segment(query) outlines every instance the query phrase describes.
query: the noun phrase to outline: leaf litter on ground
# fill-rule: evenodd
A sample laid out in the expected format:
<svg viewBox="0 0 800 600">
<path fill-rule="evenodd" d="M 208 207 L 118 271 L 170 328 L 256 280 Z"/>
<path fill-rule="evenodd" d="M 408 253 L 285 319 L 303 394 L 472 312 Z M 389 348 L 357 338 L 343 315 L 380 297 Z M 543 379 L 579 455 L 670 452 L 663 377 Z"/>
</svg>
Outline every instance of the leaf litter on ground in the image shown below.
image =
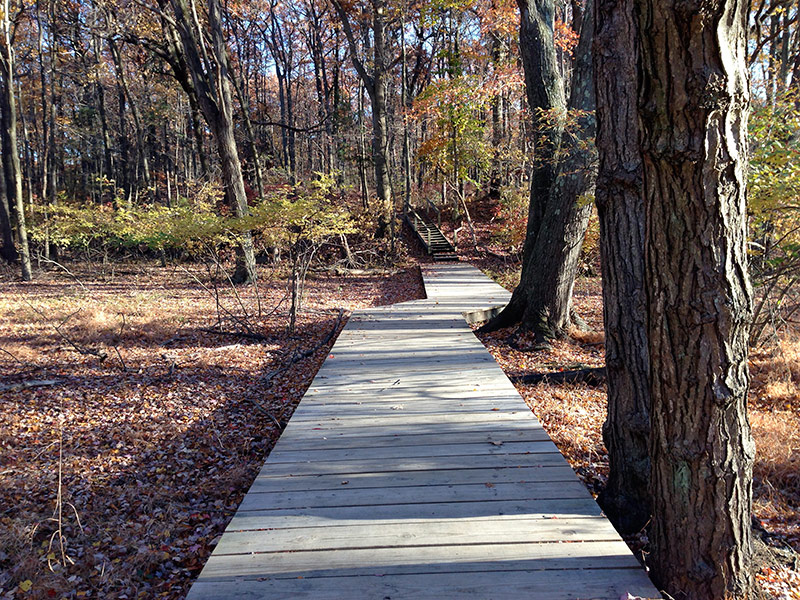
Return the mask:
<svg viewBox="0 0 800 600">
<path fill-rule="evenodd" d="M 307 281 L 304 307 L 293 336 L 287 332 L 286 282 L 263 269 L 259 290 L 262 317 L 252 288 L 241 289 L 242 303 L 220 285 L 220 297 L 230 311 L 239 314 L 246 308 L 264 341 L 210 332 L 218 325 L 216 299 L 182 272 L 136 263 L 100 277 L 89 268 L 73 267 L 84 287 L 58 273 L 46 273 L 30 284 L 0 279 L 0 370 L 3 384 L 13 385 L 0 394 L 0 598 L 182 598 L 203 565 L 333 343 L 335 335 L 322 346 L 334 326 L 344 327 L 339 311 L 422 298 L 418 270 L 345 276 L 314 275 Z M 16 386 L 27 381 L 53 379 L 59 384 L 37 387 Z M 106 355 L 78 353 L 74 346 L 103 350 Z M 205 271 L 198 267 L 193 274 L 202 280 Z M 223 329 L 233 329 L 232 322 L 223 322 Z"/>
</svg>

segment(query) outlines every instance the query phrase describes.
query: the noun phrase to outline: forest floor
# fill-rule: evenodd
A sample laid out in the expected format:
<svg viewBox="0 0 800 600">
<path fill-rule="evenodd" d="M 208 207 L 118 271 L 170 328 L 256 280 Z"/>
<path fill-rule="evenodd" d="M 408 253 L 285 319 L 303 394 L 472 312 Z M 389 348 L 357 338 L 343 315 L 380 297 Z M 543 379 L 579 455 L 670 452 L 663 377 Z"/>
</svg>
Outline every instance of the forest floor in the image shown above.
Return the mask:
<svg viewBox="0 0 800 600">
<path fill-rule="evenodd" d="M 251 483 L 335 339 L 332 329 L 345 326 L 338 311 L 405 301 L 423 297 L 418 269 L 347 276 L 310 275 L 304 305 L 294 336 L 287 332 L 286 280 L 267 268 L 261 268 L 260 301 L 252 288 L 219 288 L 225 330 L 236 328 L 226 311 L 248 321 L 261 339 L 213 333 L 218 321 L 217 301 L 207 271 L 199 265 L 162 268 L 141 262 L 105 266 L 69 264 L 76 278 L 55 270 L 39 273 L 33 283 L 19 283 L 10 271 L 0 272 L 0 524 L 0 598 L 173 598 L 183 598 Z"/>
</svg>

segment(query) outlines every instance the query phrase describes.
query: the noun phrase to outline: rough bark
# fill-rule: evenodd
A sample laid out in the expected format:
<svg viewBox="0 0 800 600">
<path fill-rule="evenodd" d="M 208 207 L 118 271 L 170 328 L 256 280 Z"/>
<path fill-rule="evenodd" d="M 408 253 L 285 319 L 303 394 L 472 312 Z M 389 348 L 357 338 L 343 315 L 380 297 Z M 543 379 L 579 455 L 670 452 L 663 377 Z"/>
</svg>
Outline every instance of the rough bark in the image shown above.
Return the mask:
<svg viewBox="0 0 800 600">
<path fill-rule="evenodd" d="M 4 169 L 0 168 L 0 234 L 2 237 L 2 246 L 0 246 L 0 257 L 10 263 L 16 262 L 19 257 L 13 238 L 13 229 L 10 210 L 6 188 L 5 176 Z M 2 118 L 0 118 L 0 126 L 2 126 Z"/>
<path fill-rule="evenodd" d="M 747 598 L 753 581 L 748 568 L 751 551 L 751 483 L 754 448 L 745 407 L 748 389 L 747 344 L 752 298 L 747 271 L 746 236 L 746 174 L 748 85 L 745 58 L 747 4 L 741 0 L 710 3 L 699 0 L 636 0 L 641 58 L 640 102 L 646 215 L 646 279 L 651 382 L 651 488 L 653 499 L 650 563 L 654 580 L 676 599 Z"/>
<path fill-rule="evenodd" d="M 597 102 L 597 128 L 596 141 L 599 157 L 599 169 L 595 197 L 599 217 L 608 401 L 608 413 L 603 428 L 603 438 L 608 451 L 610 468 L 608 484 L 597 500 L 618 530 L 627 533 L 637 531 L 644 527 L 650 517 L 649 474 L 649 365 L 646 324 L 646 302 L 644 286 L 644 256 L 645 222 L 637 100 L 637 42 L 633 0 L 595 0 L 594 72 Z"/>
<path fill-rule="evenodd" d="M 3 114 L 2 136 L 3 140 L 3 159 L 6 178 L 6 190 L 9 200 L 13 200 L 16 211 L 16 227 L 22 279 L 29 282 L 32 278 L 32 271 L 25 219 L 21 165 L 17 140 L 17 113 L 14 89 L 15 72 L 10 0 L 4 0 L 2 21 L 3 29 L 0 39 L 0 94 L 2 94 Z"/>
<path fill-rule="evenodd" d="M 594 92 L 592 81 L 591 47 L 593 28 L 593 11 L 587 11 L 578 48 L 569 103 L 565 103 L 563 83 L 559 70 L 553 41 L 554 5 L 551 0 L 520 0 L 521 20 L 520 39 L 528 102 L 534 116 L 536 164 L 531 177 L 531 191 L 521 279 L 508 306 L 482 329 L 489 331 L 521 322 L 524 329 L 533 331 L 540 340 L 565 336 L 570 322 L 571 297 L 579 254 L 591 210 L 591 203 L 584 197 L 594 184 L 590 165 L 594 159 L 589 141 L 594 135 Z M 564 132 L 564 118 L 567 108 L 580 112 L 578 131 Z"/>
</svg>

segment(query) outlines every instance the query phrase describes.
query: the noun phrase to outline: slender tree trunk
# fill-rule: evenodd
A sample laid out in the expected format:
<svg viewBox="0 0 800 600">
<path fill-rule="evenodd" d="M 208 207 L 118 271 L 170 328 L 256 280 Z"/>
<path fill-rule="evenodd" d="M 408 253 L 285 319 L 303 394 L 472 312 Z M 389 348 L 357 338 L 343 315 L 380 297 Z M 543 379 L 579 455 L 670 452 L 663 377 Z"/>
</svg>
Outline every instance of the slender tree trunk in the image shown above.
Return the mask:
<svg viewBox="0 0 800 600">
<path fill-rule="evenodd" d="M 359 129 L 358 147 L 359 153 L 358 166 L 360 187 L 363 209 L 369 209 L 369 191 L 366 164 L 367 160 L 366 151 L 366 146 L 364 126 L 365 114 L 364 89 L 363 83 L 360 82 L 358 91 Z"/>
<path fill-rule="evenodd" d="M 502 185 L 502 170 L 500 162 L 501 152 L 501 148 L 504 132 L 502 113 L 502 109 L 503 99 L 501 94 L 496 94 L 491 101 L 492 143 L 492 161 L 489 188 L 489 195 L 495 198 L 500 198 L 500 189 Z M 491 49 L 493 61 L 497 67 L 504 58 L 503 47 L 499 32 L 490 32 L 492 43 Z"/>
<path fill-rule="evenodd" d="M 608 451 L 610 468 L 608 482 L 598 501 L 617 529 L 626 533 L 638 531 L 644 527 L 650 517 L 649 474 L 649 370 L 644 272 L 645 219 L 637 105 L 637 66 L 638 46 L 632 0 L 595 0 L 594 72 L 597 98 L 597 145 L 599 153 L 599 170 L 595 198 L 599 216 L 608 402 L 607 418 L 603 428 L 603 438 Z"/>
<path fill-rule="evenodd" d="M 653 548 L 649 560 L 654 581 L 676 599 L 747 598 L 753 582 L 750 570 L 752 469 L 755 450 L 746 411 L 749 378 L 747 361 L 752 295 L 747 273 L 746 216 L 746 179 L 748 84 L 746 69 L 747 2 L 728 0 L 713 4 L 697 0 L 635 0 L 641 57 L 640 86 L 644 187 L 646 203 L 646 279 L 651 383 L 651 483 L 653 510 L 650 538 Z"/>
<path fill-rule="evenodd" d="M 404 188 L 403 213 L 405 214 L 410 207 L 411 201 L 412 174 L 411 169 L 411 153 L 408 112 L 410 111 L 412 104 L 408 87 L 408 77 L 407 54 L 405 38 L 405 18 L 403 14 L 401 21 L 401 41 L 402 47 L 401 84 L 401 105 L 403 112 L 403 141 L 402 158 L 404 178 Z"/>
<path fill-rule="evenodd" d="M 387 90 L 387 76 L 385 26 L 386 8 L 384 0 L 374 0 L 373 14 L 374 58 L 372 105 L 373 131 L 373 155 L 376 183 L 376 192 L 383 211 L 389 224 L 393 244 L 394 242 L 394 215 L 391 183 L 389 171 L 390 167 L 389 154 L 389 135 L 386 94 Z"/>
<path fill-rule="evenodd" d="M 237 216 L 241 218 L 247 215 L 249 211 L 242 172 L 234 133 L 233 106 L 227 49 L 221 23 L 221 8 L 218 0 L 208 0 L 209 14 L 208 20 L 211 34 L 218 90 L 217 106 L 219 111 L 215 125 L 224 185 Z M 241 236 L 235 272 L 232 279 L 236 283 L 250 283 L 256 280 L 256 264 L 252 236 L 249 231 L 244 231 Z"/>
<path fill-rule="evenodd" d="M 190 108 L 189 112 L 192 132 L 195 146 L 195 150 L 199 163 L 202 177 L 207 177 L 209 172 L 208 161 L 204 146 L 203 130 L 202 132 L 197 100 L 194 94 L 188 94 Z"/>
<path fill-rule="evenodd" d="M 216 141 L 227 202 L 234 210 L 237 217 L 245 217 L 249 212 L 242 171 L 235 138 L 232 97 L 228 55 L 221 23 L 221 8 L 218 0 L 208 0 L 208 24 L 211 46 L 209 54 L 201 37 L 205 32 L 198 30 L 199 22 L 194 16 L 196 12 L 191 0 L 170 0 L 180 39 L 179 43 L 193 87 L 196 92 L 199 105 Z M 256 280 L 256 265 L 251 232 L 243 232 L 237 250 L 237 264 L 232 278 L 235 283 L 248 283 Z"/>
<path fill-rule="evenodd" d="M 128 139 L 126 131 L 126 102 L 124 89 L 118 78 L 117 83 L 118 113 L 119 123 L 117 135 L 117 142 L 120 154 L 120 162 L 118 172 L 118 176 L 121 186 L 127 207 L 131 209 L 131 202 L 132 198 L 131 189 L 131 181 L 129 171 L 129 148 Z"/>
<path fill-rule="evenodd" d="M 367 71 L 365 64 L 359 59 L 355 39 L 346 10 L 340 0 L 333 0 L 333 4 L 340 18 L 349 43 L 351 60 L 370 98 L 372 111 L 373 137 L 372 149 L 376 191 L 384 218 L 392 230 L 392 237 L 394 237 L 394 216 L 390 175 L 389 146 L 389 138 L 386 97 L 387 87 L 386 27 L 387 11 L 385 0 L 373 0 L 372 5 L 373 62 L 371 73 Z"/>
<path fill-rule="evenodd" d="M 259 199 L 263 201 L 264 197 L 264 189 L 262 172 L 256 142 L 255 134 L 250 117 L 250 104 L 246 92 L 240 82 L 238 77 L 235 73 L 231 73 L 231 79 L 241 106 L 241 115 L 245 125 L 245 131 L 247 135 L 248 146 L 252 157 L 254 172 Z"/>
<path fill-rule="evenodd" d="M 139 109 L 137 104 L 130 92 L 125 73 L 120 51 L 115 41 L 109 39 L 109 45 L 119 84 L 124 93 L 133 120 L 137 143 L 137 165 L 141 165 L 145 184 L 145 186 L 149 188 L 151 184 L 151 177 L 148 153 L 145 144 L 145 136 Z M 138 186 L 138 180 L 134 180 L 136 185 Z"/>
</svg>

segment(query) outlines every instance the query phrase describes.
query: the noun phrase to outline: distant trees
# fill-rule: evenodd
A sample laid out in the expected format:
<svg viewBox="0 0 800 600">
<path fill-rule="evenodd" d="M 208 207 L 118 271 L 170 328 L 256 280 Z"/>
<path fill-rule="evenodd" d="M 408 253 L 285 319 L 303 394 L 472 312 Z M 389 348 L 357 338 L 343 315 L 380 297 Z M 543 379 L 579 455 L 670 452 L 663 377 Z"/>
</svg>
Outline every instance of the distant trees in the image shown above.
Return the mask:
<svg viewBox="0 0 800 600">
<path fill-rule="evenodd" d="M 502 186 L 522 184 L 528 124 L 519 89 L 514 6 L 511 0 L 408 2 L 390 0 L 338 3 L 194 0 L 111 3 L 100 1 L 41 0 L 20 10 L 17 0 L 8 0 L 7 28 L 12 63 L 4 96 L 17 108 L 16 149 L 12 151 L 7 127 L 3 155 L 8 167 L 0 184 L 8 184 L 0 206 L 0 257 L 18 261 L 21 244 L 13 163 L 17 155 L 22 185 L 22 217 L 29 225 L 33 256 L 47 257 L 67 240 L 49 235 L 54 215 L 78 214 L 58 207 L 106 206 L 128 210 L 154 205 L 172 207 L 222 193 L 227 201 L 217 203 L 220 214 L 243 214 L 267 197 L 272 185 L 301 183 L 319 173 L 333 175 L 340 186 L 359 188 L 373 234 L 388 231 L 400 187 L 407 202 L 445 204 L 452 193 L 455 220 L 468 213 L 459 204 L 490 191 L 488 159 L 492 159 L 491 190 L 495 197 Z M 436 125 L 448 117 L 444 105 L 417 103 L 422 93 L 429 99 L 452 82 L 480 92 L 480 102 L 464 103 L 449 132 Z M 453 149 L 446 174 L 430 158 L 447 148 Z M 248 270 L 250 251 L 242 251 L 236 278 L 249 279 Z M 472 148 L 468 141 L 477 141 L 477 160 L 464 160 L 456 148 Z M 459 130 L 467 122 L 470 132 Z"/>
</svg>

